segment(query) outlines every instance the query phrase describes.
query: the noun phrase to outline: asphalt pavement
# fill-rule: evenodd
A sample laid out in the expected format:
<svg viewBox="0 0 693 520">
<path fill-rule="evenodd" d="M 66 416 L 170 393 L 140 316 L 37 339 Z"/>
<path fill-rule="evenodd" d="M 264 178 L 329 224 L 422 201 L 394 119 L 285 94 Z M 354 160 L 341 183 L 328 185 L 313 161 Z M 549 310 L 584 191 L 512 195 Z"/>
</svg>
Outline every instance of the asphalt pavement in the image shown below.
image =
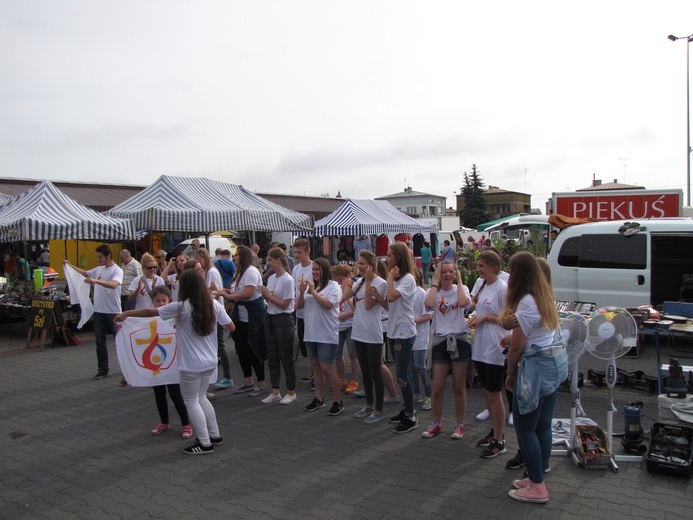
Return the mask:
<svg viewBox="0 0 693 520">
<path fill-rule="evenodd" d="M 312 397 L 307 385 L 299 382 L 297 403 L 288 406 L 260 404 L 260 398 L 232 394 L 233 390 L 217 391 L 214 403 L 225 442 L 210 455 L 190 456 L 181 451 L 191 442 L 182 439 L 176 413 L 171 405 L 172 430 L 156 437 L 148 433 L 158 421 L 153 392 L 146 388 L 119 387 L 120 376 L 113 340 L 109 341 L 112 373 L 102 381 L 91 379 L 96 372 L 95 344 L 91 332 L 79 333 L 80 346 L 26 350 L 22 330 L 0 329 L 0 419 L 0 518 L 170 519 L 174 518 L 199 519 L 303 519 L 352 518 L 375 519 L 441 518 L 498 519 L 538 518 L 575 520 L 660 519 L 690 518 L 693 493 L 689 480 L 676 476 L 647 473 L 644 462 L 619 463 L 619 472 L 579 469 L 569 456 L 553 456 L 546 483 L 551 498 L 547 505 L 522 504 L 507 497 L 513 479 L 521 477 L 522 470 L 508 471 L 504 463 L 515 454 L 516 442 L 512 427 L 506 434 L 508 453 L 491 460 L 480 459 L 475 443 L 491 426 L 474 418 L 484 407 L 481 389 L 470 388 L 464 439 L 453 440 L 452 390 L 447 388 L 442 435 L 426 440 L 420 434 L 431 423 L 431 411 L 419 411 L 420 427 L 409 434 L 395 435 L 389 421 L 369 426 L 352 417 L 364 400 L 345 396 L 345 412 L 329 418 L 327 408 L 310 414 L 302 410 Z M 629 400 L 643 400 L 645 414 L 657 419 L 656 394 L 617 386 L 614 430 L 623 430 L 622 408 Z M 609 391 L 587 384 L 582 389 L 582 403 L 589 417 L 605 426 Z M 637 359 L 619 359 L 619 367 L 657 375 L 653 348 L 648 344 Z M 560 391 L 555 417 L 569 417 L 570 393 Z M 603 370 L 603 362 L 583 356 L 579 368 L 586 376 L 588 368 Z M 232 342 L 228 341 L 234 380 L 242 381 Z M 303 376 L 309 364 L 300 358 L 297 373 Z M 395 415 L 401 407 L 386 404 L 386 415 Z M 653 421 L 644 419 L 646 429 Z"/>
</svg>

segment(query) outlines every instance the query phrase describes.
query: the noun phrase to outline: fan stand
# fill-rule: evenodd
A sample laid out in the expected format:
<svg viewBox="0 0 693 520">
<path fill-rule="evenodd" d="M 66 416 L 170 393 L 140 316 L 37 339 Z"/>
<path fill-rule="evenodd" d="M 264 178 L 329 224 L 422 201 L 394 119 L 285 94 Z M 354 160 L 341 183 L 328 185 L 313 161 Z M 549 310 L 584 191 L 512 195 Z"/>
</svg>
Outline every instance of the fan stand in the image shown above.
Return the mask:
<svg viewBox="0 0 693 520">
<path fill-rule="evenodd" d="M 551 456 L 572 456 L 576 464 L 578 463 L 574 445 L 576 432 L 576 421 L 578 416 L 585 417 L 585 413 L 580 402 L 580 393 L 578 385 L 578 358 L 571 363 L 570 372 L 571 376 L 571 396 L 572 398 L 570 406 L 570 426 L 569 439 L 563 441 L 564 449 L 552 449 Z"/>
<path fill-rule="evenodd" d="M 614 454 L 613 437 L 613 414 L 617 411 L 614 405 L 613 397 L 616 380 L 616 357 L 612 355 L 607 368 L 606 378 L 609 391 L 609 404 L 607 408 L 607 439 L 609 448 L 611 451 L 610 466 L 613 472 L 618 473 L 618 466 L 615 462 L 637 462 L 641 463 L 645 460 L 642 455 L 619 454 Z"/>
</svg>

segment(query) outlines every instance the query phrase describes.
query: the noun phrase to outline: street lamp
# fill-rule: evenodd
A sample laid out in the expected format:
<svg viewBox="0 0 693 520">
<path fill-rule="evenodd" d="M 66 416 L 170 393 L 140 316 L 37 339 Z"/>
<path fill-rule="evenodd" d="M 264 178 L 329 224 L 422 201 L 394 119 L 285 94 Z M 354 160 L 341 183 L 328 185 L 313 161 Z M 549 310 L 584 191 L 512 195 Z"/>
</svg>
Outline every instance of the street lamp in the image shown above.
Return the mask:
<svg viewBox="0 0 693 520">
<path fill-rule="evenodd" d="M 687 206 L 691 206 L 691 150 L 690 127 L 690 90 L 689 86 L 690 82 L 689 69 L 689 52 L 690 44 L 693 40 L 693 34 L 683 37 L 679 37 L 669 34 L 668 39 L 672 41 L 682 40 L 680 39 L 686 40 L 687 44 L 686 51 L 686 86 L 687 108 L 687 114 L 686 118 L 687 130 L 686 156 L 687 162 Z"/>
</svg>

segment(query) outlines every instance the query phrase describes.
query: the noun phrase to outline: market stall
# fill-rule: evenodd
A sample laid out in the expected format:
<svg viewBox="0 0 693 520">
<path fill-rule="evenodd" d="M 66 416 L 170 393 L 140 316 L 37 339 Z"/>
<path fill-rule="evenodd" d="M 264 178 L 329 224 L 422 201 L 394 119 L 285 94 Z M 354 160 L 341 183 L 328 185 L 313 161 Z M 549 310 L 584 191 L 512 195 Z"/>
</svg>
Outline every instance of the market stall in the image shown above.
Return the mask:
<svg viewBox="0 0 693 520">
<path fill-rule="evenodd" d="M 316 237 L 323 237 L 320 255 L 332 257 L 333 261 L 339 261 L 332 252 L 340 248 L 339 244 L 345 243 L 344 248 L 356 258 L 360 249 L 367 248 L 379 256 L 384 256 L 391 239 L 404 241 L 412 238 L 414 252 L 416 257 L 415 237 L 421 237 L 422 243 L 424 234 L 435 234 L 436 230 L 435 226 L 428 222 L 416 220 L 403 213 L 387 201 L 383 200 L 355 199 L 346 199 L 342 206 L 326 217 L 316 222 L 313 230 Z"/>
<path fill-rule="evenodd" d="M 81 205 L 64 194 L 49 181 L 43 181 L 0 206 L 0 243 L 20 243 L 19 254 L 26 256 L 26 243 L 32 241 L 65 240 L 89 240 L 109 242 L 131 241 L 135 238 L 135 230 L 132 221 L 108 216 Z M 21 280 L 5 280 L 0 288 L 0 313 L 15 318 L 20 309 L 25 320 L 33 300 L 52 299 L 64 301 L 64 295 L 57 291 L 51 291 L 49 283 L 44 291 L 43 283 L 37 285 L 33 273 Z M 41 268 L 40 273 L 42 278 L 45 272 Z"/>
<path fill-rule="evenodd" d="M 264 199 L 241 186 L 204 178 L 176 177 L 163 175 L 149 187 L 108 211 L 107 214 L 113 217 L 133 219 L 136 229 L 165 232 L 211 233 L 220 230 L 259 231 L 310 231 L 312 227 L 312 217 L 288 209 Z"/>
</svg>

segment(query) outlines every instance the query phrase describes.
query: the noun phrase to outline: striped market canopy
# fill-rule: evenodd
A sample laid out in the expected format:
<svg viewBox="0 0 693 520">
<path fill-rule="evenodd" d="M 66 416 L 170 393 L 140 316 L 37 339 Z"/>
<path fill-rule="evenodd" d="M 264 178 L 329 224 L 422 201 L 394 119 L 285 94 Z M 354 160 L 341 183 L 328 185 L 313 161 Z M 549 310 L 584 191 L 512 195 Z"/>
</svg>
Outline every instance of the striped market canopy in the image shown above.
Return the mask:
<svg viewBox="0 0 693 520">
<path fill-rule="evenodd" d="M 108 211 L 107 214 L 116 217 L 134 219 L 136 228 L 162 232 L 192 232 L 209 233 L 220 230 L 257 231 L 309 231 L 312 227 L 312 217 L 288 209 L 267 200 L 249 191 L 241 186 L 203 178 L 162 176 L 149 187 Z"/>
<path fill-rule="evenodd" d="M 0 203 L 0 242 L 51 240 L 65 239 L 106 241 L 115 242 L 132 240 L 136 234 L 131 221 L 109 217 L 84 206 L 69 198 L 49 181 L 43 181 L 24 192 L 15 196 L 6 204 Z"/>
<path fill-rule="evenodd" d="M 386 200 L 347 199 L 342 206 L 326 217 L 316 222 L 314 228 L 314 234 L 318 236 L 357 235 L 373 235 L 399 233 L 407 233 L 411 234 L 436 232 L 434 224 L 413 219 L 396 208 Z"/>
</svg>

